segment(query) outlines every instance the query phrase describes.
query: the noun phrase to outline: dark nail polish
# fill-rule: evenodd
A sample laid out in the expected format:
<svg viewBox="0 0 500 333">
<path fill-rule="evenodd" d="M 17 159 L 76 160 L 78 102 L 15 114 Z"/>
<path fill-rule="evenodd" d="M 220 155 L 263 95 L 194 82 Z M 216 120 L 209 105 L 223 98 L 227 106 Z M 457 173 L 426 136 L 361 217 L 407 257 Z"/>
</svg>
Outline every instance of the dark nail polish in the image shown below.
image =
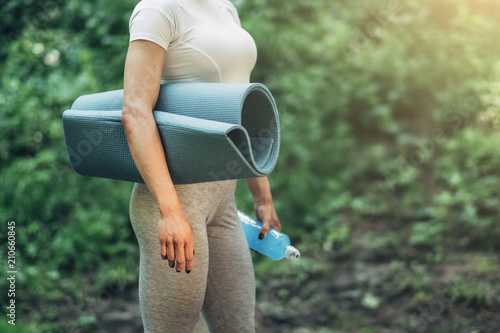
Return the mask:
<svg viewBox="0 0 500 333">
<path fill-rule="evenodd" d="M 176 269 L 176 272 L 180 272 L 182 271 L 177 271 Z"/>
<path fill-rule="evenodd" d="M 186 270 L 186 272 L 188 275 L 191 271 L 192 270 Z"/>
<path fill-rule="evenodd" d="M 263 233 L 259 233 L 259 237 L 258 235 L 259 240 L 262 240 L 264 238 L 264 234 Z"/>
<path fill-rule="evenodd" d="M 193 255 L 195 255 L 195 250 L 193 250 Z"/>
</svg>

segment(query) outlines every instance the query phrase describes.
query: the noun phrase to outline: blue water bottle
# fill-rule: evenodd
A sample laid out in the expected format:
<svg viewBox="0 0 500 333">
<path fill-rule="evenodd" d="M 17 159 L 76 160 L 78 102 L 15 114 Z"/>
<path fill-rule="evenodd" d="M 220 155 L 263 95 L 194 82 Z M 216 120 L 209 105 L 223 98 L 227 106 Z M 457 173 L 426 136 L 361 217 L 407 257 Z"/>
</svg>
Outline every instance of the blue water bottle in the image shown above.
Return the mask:
<svg viewBox="0 0 500 333">
<path fill-rule="evenodd" d="M 300 252 L 295 247 L 291 246 L 289 237 L 285 234 L 278 231 L 271 227 L 266 237 L 262 240 L 258 239 L 258 236 L 262 227 L 262 222 L 256 221 L 252 219 L 242 212 L 238 211 L 238 215 L 246 237 L 249 247 L 254 250 L 269 257 L 274 260 L 280 260 L 284 258 L 292 260 L 298 260 L 300 257 Z"/>
</svg>

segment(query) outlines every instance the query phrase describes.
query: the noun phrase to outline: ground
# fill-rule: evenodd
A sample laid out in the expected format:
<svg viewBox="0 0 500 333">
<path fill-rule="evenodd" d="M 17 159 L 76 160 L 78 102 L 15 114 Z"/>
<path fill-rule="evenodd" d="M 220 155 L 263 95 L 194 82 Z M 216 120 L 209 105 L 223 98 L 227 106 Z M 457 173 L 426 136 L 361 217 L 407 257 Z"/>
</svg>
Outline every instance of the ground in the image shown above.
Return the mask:
<svg viewBox="0 0 500 333">
<path fill-rule="evenodd" d="M 324 252 L 312 251 L 301 258 L 305 265 L 292 265 L 285 261 L 279 264 L 261 259 L 256 265 L 257 285 L 256 331 L 264 333 L 350 332 L 371 333 L 394 333 L 407 332 L 430 333 L 450 332 L 457 333 L 500 333 L 500 296 L 498 283 L 500 276 L 500 258 L 499 254 L 476 251 L 443 253 L 444 258 L 433 260 L 437 256 L 435 248 L 404 246 L 388 237 L 383 238 L 394 226 L 377 223 L 357 223 L 351 226 L 352 243 Z M 125 333 L 142 332 L 142 327 L 136 287 L 130 287 L 112 300 L 97 318 L 100 331 Z M 204 323 L 200 317 L 195 333 L 208 332 Z M 399 236 L 405 234 L 396 230 Z"/>
</svg>

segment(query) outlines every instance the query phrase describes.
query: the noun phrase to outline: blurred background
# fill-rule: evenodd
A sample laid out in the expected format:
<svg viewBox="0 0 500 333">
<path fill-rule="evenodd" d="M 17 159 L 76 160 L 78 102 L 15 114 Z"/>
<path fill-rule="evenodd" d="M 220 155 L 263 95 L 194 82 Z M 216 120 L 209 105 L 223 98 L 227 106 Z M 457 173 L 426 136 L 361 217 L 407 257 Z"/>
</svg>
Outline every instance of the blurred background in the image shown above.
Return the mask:
<svg viewBox="0 0 500 333">
<path fill-rule="evenodd" d="M 256 332 L 500 332 L 500 133 L 500 2 L 496 0 L 287 1 L 277 0 L 233 0 L 244 28 L 254 37 L 258 48 L 258 60 L 250 81 L 264 83 L 274 95 L 281 116 L 282 146 L 279 161 L 270 178 L 276 209 L 284 230 L 303 254 L 299 262 L 275 261 L 252 252 L 257 282 Z M 128 203 L 133 183 L 79 176 L 69 166 L 62 130 L 62 114 L 79 95 L 123 88 L 123 67 L 128 44 L 128 21 L 137 0 L 105 1 L 49 0 L 10 0 L 2 5 L 0 29 L 0 232 L 2 277 L 7 270 L 7 221 L 16 221 L 16 326 L 7 325 L 8 279 L 1 278 L 1 332 L 142 332 L 137 290 L 139 262 L 138 246 L 128 218 Z M 253 214 L 253 202 L 243 180 L 239 180 L 237 192 L 238 209 Z M 206 333 L 200 321 L 197 331 Z"/>
</svg>

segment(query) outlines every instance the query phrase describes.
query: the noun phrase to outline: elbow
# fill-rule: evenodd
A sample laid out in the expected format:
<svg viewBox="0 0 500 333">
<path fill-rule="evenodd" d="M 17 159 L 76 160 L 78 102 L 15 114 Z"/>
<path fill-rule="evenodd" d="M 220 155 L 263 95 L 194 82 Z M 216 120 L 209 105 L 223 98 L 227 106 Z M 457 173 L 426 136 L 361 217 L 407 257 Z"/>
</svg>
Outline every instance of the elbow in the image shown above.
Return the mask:
<svg viewBox="0 0 500 333">
<path fill-rule="evenodd" d="M 134 110 L 130 106 L 124 105 L 123 108 L 121 116 L 121 123 L 122 123 L 124 127 L 127 127 L 134 123 Z"/>
<path fill-rule="evenodd" d="M 142 126 L 141 121 L 144 117 L 140 117 L 140 110 L 134 107 L 124 105 L 121 116 L 121 121 L 126 137 L 128 137 L 138 130 Z"/>
<path fill-rule="evenodd" d="M 146 127 L 152 123 L 154 123 L 154 119 L 152 111 L 152 107 L 143 103 L 138 103 L 124 103 L 121 116 L 121 122 L 126 132 L 130 131 L 137 127 Z"/>
<path fill-rule="evenodd" d="M 135 125 L 140 123 L 141 121 L 146 119 L 147 117 L 144 111 L 145 109 L 143 106 L 124 103 L 122 112 L 121 117 L 121 122 L 126 130 L 129 129 Z"/>
</svg>

